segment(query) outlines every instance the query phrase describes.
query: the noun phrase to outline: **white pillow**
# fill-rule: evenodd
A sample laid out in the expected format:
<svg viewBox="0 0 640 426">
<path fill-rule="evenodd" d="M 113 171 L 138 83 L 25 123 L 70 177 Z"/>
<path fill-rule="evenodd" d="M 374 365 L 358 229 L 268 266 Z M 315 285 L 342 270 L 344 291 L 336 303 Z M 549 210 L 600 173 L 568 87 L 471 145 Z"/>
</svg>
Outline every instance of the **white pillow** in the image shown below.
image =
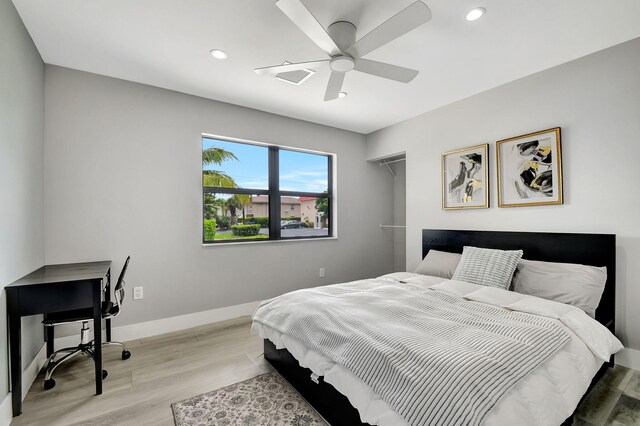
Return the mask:
<svg viewBox="0 0 640 426">
<path fill-rule="evenodd" d="M 465 246 L 463 252 L 460 262 L 453 275 L 452 279 L 492 287 L 508 290 L 510 286 L 517 265 L 523 254 L 523 250 L 513 250 L 511 251 L 481 248 Z"/>
<path fill-rule="evenodd" d="M 521 260 L 518 264 L 516 274 L 513 281 L 515 292 L 530 295 L 571 305 L 583 309 L 590 317 L 595 317 L 595 311 L 600 301 L 605 285 L 607 277 L 606 267 L 598 267 L 576 264 Z"/>
<path fill-rule="evenodd" d="M 414 272 L 419 274 L 444 278 L 451 279 L 460 261 L 461 255 L 462 254 L 445 252 L 436 250 L 430 250 Z"/>
</svg>

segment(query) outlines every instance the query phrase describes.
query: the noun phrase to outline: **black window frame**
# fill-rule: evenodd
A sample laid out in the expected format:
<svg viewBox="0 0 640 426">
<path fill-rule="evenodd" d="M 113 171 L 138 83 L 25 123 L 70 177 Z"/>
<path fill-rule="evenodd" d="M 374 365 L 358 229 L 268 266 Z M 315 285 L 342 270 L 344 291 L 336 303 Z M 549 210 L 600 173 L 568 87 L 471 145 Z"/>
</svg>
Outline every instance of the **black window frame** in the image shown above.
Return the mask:
<svg viewBox="0 0 640 426">
<path fill-rule="evenodd" d="M 271 241 L 280 241 L 330 238 L 334 237 L 334 184 L 333 180 L 334 154 L 317 152 L 276 145 L 264 144 L 210 135 L 202 135 L 201 148 L 205 139 L 222 141 L 268 148 L 268 189 L 234 188 L 205 186 L 203 177 L 204 165 L 202 165 L 201 177 L 202 189 L 202 245 L 210 245 L 232 243 L 249 243 Z M 269 205 L 269 238 L 242 239 L 236 240 L 232 239 L 210 240 L 205 239 L 204 219 L 205 215 L 205 193 L 225 194 L 267 195 Z M 328 198 L 328 234 L 316 236 L 282 237 L 281 232 L 281 200 L 282 196 Z M 281 150 L 291 151 L 327 157 L 327 191 L 322 193 L 297 191 L 280 191 L 279 155 Z"/>
</svg>

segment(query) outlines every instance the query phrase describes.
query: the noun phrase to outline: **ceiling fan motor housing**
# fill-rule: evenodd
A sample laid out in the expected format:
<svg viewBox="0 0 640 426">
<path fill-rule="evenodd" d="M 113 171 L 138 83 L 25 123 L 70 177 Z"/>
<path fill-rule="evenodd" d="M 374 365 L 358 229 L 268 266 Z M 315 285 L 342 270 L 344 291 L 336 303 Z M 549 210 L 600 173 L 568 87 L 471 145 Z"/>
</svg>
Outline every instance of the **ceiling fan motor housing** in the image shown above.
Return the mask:
<svg viewBox="0 0 640 426">
<path fill-rule="evenodd" d="M 330 67 L 332 71 L 339 72 L 343 73 L 351 70 L 355 68 L 355 63 L 354 59 L 350 56 L 346 54 L 339 55 L 333 56 L 330 62 Z"/>
<path fill-rule="evenodd" d="M 355 43 L 356 39 L 356 26 L 350 22 L 344 21 L 337 21 L 330 25 L 327 29 L 327 33 L 343 53 L 345 51 Z"/>
<path fill-rule="evenodd" d="M 344 73 L 354 69 L 355 63 L 354 58 L 343 52 L 348 48 L 354 44 L 356 40 L 356 28 L 354 24 L 346 21 L 339 21 L 333 23 L 328 27 L 327 32 L 341 50 L 342 51 L 332 57 L 330 64 L 332 71 Z"/>
</svg>

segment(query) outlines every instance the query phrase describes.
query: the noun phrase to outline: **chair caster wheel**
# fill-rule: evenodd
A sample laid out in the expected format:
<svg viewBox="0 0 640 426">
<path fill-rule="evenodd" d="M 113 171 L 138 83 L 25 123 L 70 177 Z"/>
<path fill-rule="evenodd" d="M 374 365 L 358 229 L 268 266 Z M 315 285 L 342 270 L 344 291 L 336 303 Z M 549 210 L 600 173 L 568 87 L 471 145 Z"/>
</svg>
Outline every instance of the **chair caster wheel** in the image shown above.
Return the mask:
<svg viewBox="0 0 640 426">
<path fill-rule="evenodd" d="M 104 380 L 108 375 L 108 374 L 107 370 L 102 370 L 102 379 Z"/>
<path fill-rule="evenodd" d="M 49 379 L 44 381 L 44 388 L 45 390 L 49 390 L 55 387 L 56 383 L 54 379 Z"/>
<path fill-rule="evenodd" d="M 127 350 L 123 350 L 122 353 L 122 359 L 125 360 L 129 359 L 131 356 L 131 352 Z"/>
</svg>

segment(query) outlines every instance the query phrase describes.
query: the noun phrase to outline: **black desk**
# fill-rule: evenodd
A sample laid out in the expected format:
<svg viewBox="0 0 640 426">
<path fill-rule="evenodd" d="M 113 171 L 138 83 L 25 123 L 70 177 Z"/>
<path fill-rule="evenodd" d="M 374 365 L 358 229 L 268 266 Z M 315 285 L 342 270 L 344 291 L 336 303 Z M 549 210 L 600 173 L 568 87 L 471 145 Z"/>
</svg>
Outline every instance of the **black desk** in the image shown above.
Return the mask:
<svg viewBox="0 0 640 426">
<path fill-rule="evenodd" d="M 105 291 L 105 300 L 110 301 L 110 271 L 111 261 L 94 262 L 54 265 L 46 265 L 5 287 L 7 298 L 7 312 L 9 324 L 10 368 L 13 416 L 18 416 L 22 411 L 22 371 L 21 348 L 21 317 L 26 316 L 93 307 L 93 325 L 95 345 L 95 368 L 96 394 L 102 394 L 102 346 L 101 325 L 102 315 L 101 308 L 103 287 Z M 53 353 L 54 327 L 47 327 L 47 357 Z M 111 327 L 110 320 L 106 320 L 106 340 L 111 341 Z"/>
</svg>

